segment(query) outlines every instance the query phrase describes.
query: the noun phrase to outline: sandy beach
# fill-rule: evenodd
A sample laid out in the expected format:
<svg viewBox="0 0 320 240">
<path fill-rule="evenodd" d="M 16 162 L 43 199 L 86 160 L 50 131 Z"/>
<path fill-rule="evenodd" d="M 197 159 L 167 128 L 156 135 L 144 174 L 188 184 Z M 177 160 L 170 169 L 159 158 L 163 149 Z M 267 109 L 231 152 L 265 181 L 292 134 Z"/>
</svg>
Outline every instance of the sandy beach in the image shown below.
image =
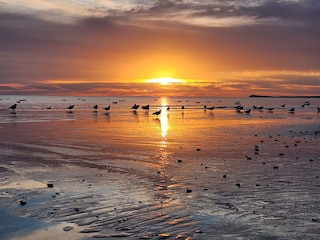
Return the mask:
<svg viewBox="0 0 320 240">
<path fill-rule="evenodd" d="M 223 110 L 205 111 L 196 109 L 183 111 L 175 109 L 158 117 L 143 111 L 136 113 L 128 112 L 127 116 L 98 113 L 63 113 L 67 117 L 62 121 L 19 121 L 19 111 L 16 115 L 17 122 L 1 123 L 0 166 L 0 214 L 1 220 L 0 231 L 2 239 L 210 239 L 317 239 L 320 233 L 320 204 L 319 200 L 320 180 L 320 134 L 319 115 L 314 112 L 311 118 L 298 113 L 294 115 L 283 111 L 280 115 L 258 111 L 239 115 L 233 110 Z M 85 114 L 87 118 L 80 118 Z"/>
</svg>

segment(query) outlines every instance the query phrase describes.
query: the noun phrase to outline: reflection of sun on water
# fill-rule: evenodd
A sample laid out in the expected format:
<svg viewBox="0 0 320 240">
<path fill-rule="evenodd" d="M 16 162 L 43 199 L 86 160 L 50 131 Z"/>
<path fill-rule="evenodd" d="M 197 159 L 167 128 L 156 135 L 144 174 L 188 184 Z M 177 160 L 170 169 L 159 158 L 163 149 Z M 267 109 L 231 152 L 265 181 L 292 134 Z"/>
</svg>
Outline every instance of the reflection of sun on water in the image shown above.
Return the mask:
<svg viewBox="0 0 320 240">
<path fill-rule="evenodd" d="M 167 151 L 167 141 L 168 131 L 170 127 L 169 124 L 168 120 L 167 105 L 168 107 L 167 99 L 165 98 L 161 98 L 161 114 L 159 115 L 160 127 L 160 131 L 162 139 L 161 140 L 160 145 L 160 149 L 159 162 L 162 168 L 164 168 L 160 171 L 163 172 L 164 175 L 166 171 L 166 167 L 169 163 L 169 154 Z"/>
<path fill-rule="evenodd" d="M 168 132 L 169 127 L 167 113 L 167 104 L 168 106 L 167 99 L 165 98 L 161 98 L 161 110 L 162 110 L 160 118 L 160 125 L 161 129 L 162 143 L 163 146 L 166 146 L 166 139 Z"/>
</svg>

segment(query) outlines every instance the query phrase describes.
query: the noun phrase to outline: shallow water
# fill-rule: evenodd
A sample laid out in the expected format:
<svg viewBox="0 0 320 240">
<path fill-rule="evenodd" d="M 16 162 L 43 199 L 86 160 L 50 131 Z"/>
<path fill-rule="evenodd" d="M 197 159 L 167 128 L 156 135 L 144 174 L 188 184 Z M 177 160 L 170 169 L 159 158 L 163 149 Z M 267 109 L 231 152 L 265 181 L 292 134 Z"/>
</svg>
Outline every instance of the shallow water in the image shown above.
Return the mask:
<svg viewBox="0 0 320 240">
<path fill-rule="evenodd" d="M 126 239 L 144 238 L 149 239 L 167 238 L 172 239 L 315 239 L 320 233 L 319 175 L 320 169 L 320 116 L 315 106 L 320 106 L 320 99 L 226 98 L 221 99 L 131 98 L 25 97 L 18 96 L 8 99 L 4 96 L 0 102 L 1 164 L 2 169 L 1 176 L 8 183 L 1 186 L 13 198 L 0 198 L 1 204 L 17 215 L 53 222 L 75 223 L 84 228 L 83 238 L 89 238 L 95 235 L 119 234 Z M 45 183 L 54 182 L 54 188 L 17 189 L 9 186 L 22 180 L 14 175 L 21 175 L 27 179 Z M 239 100 L 246 110 L 255 106 L 275 107 L 275 111 L 261 110 L 252 110 L 249 115 L 235 112 L 234 105 Z M 129 108 L 135 103 L 142 105 L 150 104 L 150 111 L 139 109 L 135 112 Z M 14 114 L 6 108 L 19 99 L 27 99 L 19 103 Z M 29 204 L 22 207 L 16 202 L 26 196 Z M 221 107 L 214 110 L 203 110 L 203 105 Z M 72 104 L 76 105 L 72 111 L 66 111 L 66 107 Z M 289 107 L 296 107 L 296 113 L 288 113 Z M 163 110 L 159 116 L 151 114 L 159 109 Z M 91 108 L 96 103 L 101 107 L 96 111 Z M 107 112 L 101 106 L 109 106 L 111 110 Z M 310 100 L 310 106 L 300 106 Z M 166 106 L 172 107 L 168 112 Z"/>
</svg>

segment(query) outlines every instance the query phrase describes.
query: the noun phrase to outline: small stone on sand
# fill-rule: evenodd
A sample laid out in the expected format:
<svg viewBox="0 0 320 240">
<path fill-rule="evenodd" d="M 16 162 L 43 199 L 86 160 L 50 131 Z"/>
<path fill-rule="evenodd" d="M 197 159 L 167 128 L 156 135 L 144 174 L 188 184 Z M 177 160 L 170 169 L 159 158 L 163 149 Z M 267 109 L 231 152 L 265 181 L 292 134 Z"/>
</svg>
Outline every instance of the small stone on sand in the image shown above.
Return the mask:
<svg viewBox="0 0 320 240">
<path fill-rule="evenodd" d="M 69 231 L 73 229 L 73 227 L 71 226 L 67 226 L 62 229 L 65 231 Z"/>
</svg>

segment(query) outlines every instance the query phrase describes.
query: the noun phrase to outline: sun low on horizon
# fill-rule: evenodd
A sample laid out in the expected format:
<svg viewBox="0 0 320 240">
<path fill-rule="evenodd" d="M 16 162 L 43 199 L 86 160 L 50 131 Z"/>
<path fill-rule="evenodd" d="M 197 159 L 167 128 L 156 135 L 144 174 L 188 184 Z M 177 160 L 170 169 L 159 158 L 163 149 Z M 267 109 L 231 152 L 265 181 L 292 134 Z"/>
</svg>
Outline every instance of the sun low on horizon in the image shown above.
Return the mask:
<svg viewBox="0 0 320 240">
<path fill-rule="evenodd" d="M 169 77 L 159 77 L 157 78 L 153 78 L 145 80 L 146 83 L 154 83 L 162 85 L 167 85 L 181 83 L 185 83 L 188 81 L 181 79 Z"/>
</svg>

